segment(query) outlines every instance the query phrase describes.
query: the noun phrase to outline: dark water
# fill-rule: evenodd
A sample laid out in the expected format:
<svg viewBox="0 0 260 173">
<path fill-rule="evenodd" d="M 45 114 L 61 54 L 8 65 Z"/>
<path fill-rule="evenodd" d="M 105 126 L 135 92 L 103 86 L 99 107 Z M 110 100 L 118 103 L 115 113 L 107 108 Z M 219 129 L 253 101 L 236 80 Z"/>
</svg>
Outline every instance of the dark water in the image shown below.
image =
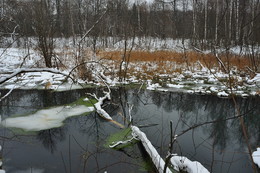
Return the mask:
<svg viewBox="0 0 260 173">
<path fill-rule="evenodd" d="M 177 142 L 174 143 L 173 152 L 187 157 L 191 160 L 196 160 L 202 163 L 209 171 L 218 173 L 231 172 L 238 173 L 253 172 L 252 165 L 248 152 L 248 146 L 244 138 L 239 120 L 235 119 L 224 121 L 226 118 L 235 116 L 234 102 L 230 99 L 223 99 L 213 96 L 207 96 L 178 93 L 169 93 L 145 91 L 118 89 L 112 91 L 112 101 L 106 104 L 105 108 L 112 116 L 116 120 L 121 123 L 125 123 L 123 117 L 128 116 L 128 106 L 133 105 L 132 115 L 134 120 L 134 124 L 140 126 L 160 154 L 165 157 L 170 139 L 170 131 L 169 122 L 173 120 L 173 126 L 174 134 L 180 134 L 186 129 L 195 125 L 215 120 L 220 120 L 214 123 L 204 125 L 189 131 L 177 138 Z M 144 163 L 145 157 L 140 146 L 135 145 L 122 151 L 117 151 L 110 149 L 104 147 L 105 140 L 110 135 L 120 130 L 117 126 L 101 119 L 94 113 L 88 116 L 80 116 L 67 119 L 63 127 L 22 135 L 8 129 L 1 128 L 0 135 L 0 141 L 3 149 L 1 153 L 3 160 L 3 167 L 7 173 L 28 172 L 40 173 L 75 172 L 147 172 L 144 167 Z M 103 94 L 99 91 L 94 89 L 88 89 L 86 90 L 77 90 L 62 92 L 55 92 L 31 90 L 16 90 L 6 99 L 0 102 L 0 113 L 3 119 L 11 115 L 28 113 L 41 108 L 70 103 L 89 93 Z M 259 104 L 260 98 L 246 98 L 248 99 L 237 98 L 237 102 L 239 106 L 241 114 L 245 115 L 243 119 L 248 130 L 250 147 L 254 150 L 260 145 L 260 109 Z"/>
</svg>

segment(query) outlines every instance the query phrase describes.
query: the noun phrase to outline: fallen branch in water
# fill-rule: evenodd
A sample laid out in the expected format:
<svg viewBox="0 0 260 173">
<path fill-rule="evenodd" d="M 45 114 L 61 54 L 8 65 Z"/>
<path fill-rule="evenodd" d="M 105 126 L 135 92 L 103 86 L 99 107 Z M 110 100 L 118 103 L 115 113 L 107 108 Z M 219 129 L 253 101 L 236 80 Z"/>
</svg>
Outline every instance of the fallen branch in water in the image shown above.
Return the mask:
<svg viewBox="0 0 260 173">
<path fill-rule="evenodd" d="M 111 100 L 111 95 L 110 97 L 111 92 L 110 88 L 107 84 L 105 80 L 104 82 L 104 79 L 99 76 L 99 78 L 101 78 L 106 85 L 108 90 L 108 92 L 103 91 L 105 92 L 104 93 L 105 95 L 103 97 L 97 98 L 98 97 L 94 94 L 88 94 L 95 98 L 98 102 L 94 104 L 94 106 L 96 110 L 96 111 L 100 116 L 109 121 L 112 121 L 113 120 L 111 116 L 102 108 L 102 104 L 103 105 L 105 100 Z"/>
<path fill-rule="evenodd" d="M 109 87 L 106 82 L 105 80 L 100 77 L 106 85 L 108 90 L 108 92 L 104 92 L 105 95 L 104 96 L 99 98 L 94 94 L 88 94 L 91 96 L 95 98 L 98 102 L 94 104 L 94 108 L 95 108 L 97 113 L 103 118 L 106 120 L 107 120 L 113 123 L 121 128 L 124 128 L 124 125 L 123 125 L 118 122 L 113 120 L 111 116 L 102 108 L 102 104 L 103 105 L 105 100 L 111 100 L 111 91 Z"/>
<path fill-rule="evenodd" d="M 96 110 L 97 113 L 103 118 L 110 121 L 113 120 L 112 118 L 102 107 L 103 104 L 106 99 L 109 100 L 111 99 L 110 94 L 110 89 L 109 92 L 104 92 L 105 96 L 104 96 L 100 98 L 96 98 L 98 97 L 94 94 L 88 94 L 95 98 L 98 102 L 94 104 L 94 106 Z"/>
</svg>

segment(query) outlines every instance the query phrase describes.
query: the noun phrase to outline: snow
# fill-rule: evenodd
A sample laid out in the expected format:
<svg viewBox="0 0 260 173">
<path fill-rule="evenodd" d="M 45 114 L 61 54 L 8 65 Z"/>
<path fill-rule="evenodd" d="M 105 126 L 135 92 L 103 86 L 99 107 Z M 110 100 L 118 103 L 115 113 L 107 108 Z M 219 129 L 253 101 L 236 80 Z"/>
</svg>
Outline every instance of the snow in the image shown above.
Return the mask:
<svg viewBox="0 0 260 173">
<path fill-rule="evenodd" d="M 164 161 L 151 143 L 147 137 L 145 133 L 142 132 L 139 128 L 135 126 L 131 126 L 132 132 L 133 137 L 134 137 L 140 140 L 142 143 L 145 149 L 149 155 L 157 169 L 159 173 L 162 173 L 164 169 L 165 163 Z M 175 155 L 170 160 L 175 170 L 180 171 L 185 171 L 189 173 L 209 173 L 209 171 L 200 163 L 196 161 L 191 161 L 187 158 L 183 156 L 179 156 Z M 172 172 L 167 167 L 166 172 L 168 173 Z M 130 141 L 125 141 L 128 142 Z"/>
<path fill-rule="evenodd" d="M 150 80 L 149 82 L 148 80 L 147 89 L 150 90 L 155 90 L 159 87 L 161 86 L 157 83 L 151 84 Z"/>
<path fill-rule="evenodd" d="M 209 83 L 213 83 L 217 82 L 217 79 L 211 76 L 210 76 L 208 80 Z"/>
<path fill-rule="evenodd" d="M 168 87 L 173 88 L 183 88 L 184 86 L 185 85 L 177 84 L 167 84 Z"/>
<path fill-rule="evenodd" d="M 209 171 L 200 163 L 196 161 L 192 161 L 187 158 L 183 156 L 174 156 L 171 158 L 171 162 L 174 167 L 175 170 L 178 171 L 185 171 L 189 173 L 209 173 Z"/>
<path fill-rule="evenodd" d="M 260 86 L 260 73 L 256 74 L 256 76 L 251 80 L 259 86 Z"/>
<path fill-rule="evenodd" d="M 78 115 L 88 112 L 94 111 L 94 107 L 88 107 L 83 105 L 79 105 L 77 106 L 72 106 L 74 107 L 68 106 L 61 106 L 48 109 L 46 109 L 40 110 L 32 114 L 27 116 L 17 117 L 13 117 L 4 119 L 1 123 L 4 127 L 14 128 L 18 128 L 23 129 L 27 131 L 38 131 L 43 130 L 60 127 L 63 125 L 63 121 L 67 118 Z"/>
<path fill-rule="evenodd" d="M 224 91 L 220 91 L 222 92 L 218 92 L 217 95 L 217 96 L 222 97 L 228 97 L 230 95 Z"/>
<path fill-rule="evenodd" d="M 210 87 L 210 91 L 214 92 L 218 92 L 218 89 L 215 87 Z"/>
<path fill-rule="evenodd" d="M 83 101 L 89 101 L 89 99 L 88 98 L 84 98 Z"/>
<path fill-rule="evenodd" d="M 127 144 L 134 140 L 135 139 L 133 136 L 132 138 L 124 141 L 119 141 L 114 143 L 108 146 L 111 148 L 114 148 L 119 145 L 126 144 Z"/>
<path fill-rule="evenodd" d="M 193 94 L 195 92 L 192 90 L 187 90 L 186 92 L 190 94 Z"/>
<path fill-rule="evenodd" d="M 142 143 L 147 152 L 151 158 L 159 173 L 163 173 L 164 168 L 165 164 L 164 160 L 161 157 L 156 150 L 147 137 L 145 133 L 142 132 L 139 128 L 135 126 L 131 126 L 133 136 L 139 139 Z M 171 173 L 171 172 L 167 167 L 166 172 L 167 173 Z"/>
<path fill-rule="evenodd" d="M 260 147 L 258 147 L 256 152 L 255 150 L 252 154 L 253 159 L 255 164 L 257 164 L 260 169 Z"/>
<path fill-rule="evenodd" d="M 110 100 L 111 98 L 110 94 L 110 90 L 109 88 L 109 92 L 105 92 L 105 96 L 98 98 L 97 99 L 96 95 L 92 95 L 98 102 L 94 104 L 94 106 L 96 110 L 96 111 L 99 115 L 107 120 L 113 120 L 109 114 L 102 108 L 102 105 L 106 99 Z"/>
</svg>

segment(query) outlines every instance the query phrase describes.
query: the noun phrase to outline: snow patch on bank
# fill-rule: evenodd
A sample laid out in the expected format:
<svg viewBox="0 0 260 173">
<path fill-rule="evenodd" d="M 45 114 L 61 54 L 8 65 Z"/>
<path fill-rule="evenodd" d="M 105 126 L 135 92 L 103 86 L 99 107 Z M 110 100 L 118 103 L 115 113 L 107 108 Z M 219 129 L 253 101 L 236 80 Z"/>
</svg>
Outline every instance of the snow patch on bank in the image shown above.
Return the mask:
<svg viewBox="0 0 260 173">
<path fill-rule="evenodd" d="M 61 60 L 66 63 L 67 69 L 60 70 L 60 73 L 69 74 L 77 81 L 72 80 L 61 74 L 57 74 L 46 72 L 32 72 L 20 74 L 7 81 L 0 85 L 0 88 L 5 89 L 50 89 L 60 91 L 72 89 L 80 89 L 91 85 L 104 86 L 104 80 L 110 86 L 114 86 L 122 84 L 141 83 L 147 82 L 147 90 L 166 91 L 177 91 L 190 93 L 207 94 L 213 94 L 222 97 L 227 97 L 232 93 L 225 83 L 231 76 L 236 82 L 233 89 L 232 87 L 233 94 L 244 97 L 260 95 L 260 72 L 254 78 L 250 78 L 250 76 L 242 76 L 235 68 L 229 75 L 215 69 L 207 69 L 199 62 L 196 63 L 192 70 L 185 69 L 185 67 L 174 64 L 174 62 L 166 62 L 170 66 L 166 69 L 175 68 L 181 68 L 183 72 L 175 72 L 169 73 L 156 71 L 159 65 L 155 62 L 137 62 L 139 63 L 130 62 L 128 68 L 133 69 L 134 73 L 130 73 L 126 80 L 121 81 L 116 75 L 119 69 L 115 65 L 114 61 L 106 60 L 101 61 L 97 55 L 89 55 L 92 57 L 91 62 L 86 64 L 86 68 L 90 70 L 91 72 L 92 79 L 84 80 L 77 79 L 77 74 L 70 73 L 70 70 L 75 66 L 75 62 L 67 54 L 66 57 L 60 57 Z M 40 57 L 35 50 L 30 50 L 29 55 L 25 60 L 24 58 L 28 53 L 28 49 L 10 48 L 6 49 L 0 48 L 0 81 L 18 69 L 22 68 L 27 69 L 38 67 L 38 61 L 42 61 Z M 151 71 L 155 72 L 153 77 L 142 68 L 146 67 L 148 72 Z M 179 45 L 178 40 L 169 45 Z M 105 72 L 113 72 L 113 74 L 105 74 Z M 160 41 L 158 40 L 153 43 L 157 43 Z M 152 48 L 157 45 L 151 45 Z M 152 78 L 156 76 L 159 78 Z M 54 51 L 60 50 L 60 48 Z M 139 79 L 138 76 L 142 76 Z"/>
</svg>

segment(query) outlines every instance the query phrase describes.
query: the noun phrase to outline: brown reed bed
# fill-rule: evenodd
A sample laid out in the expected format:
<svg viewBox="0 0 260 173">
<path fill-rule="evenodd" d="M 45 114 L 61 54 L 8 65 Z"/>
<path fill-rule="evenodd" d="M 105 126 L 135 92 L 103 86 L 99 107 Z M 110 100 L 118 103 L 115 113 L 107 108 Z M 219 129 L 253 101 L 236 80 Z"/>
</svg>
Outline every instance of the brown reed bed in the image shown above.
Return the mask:
<svg viewBox="0 0 260 173">
<path fill-rule="evenodd" d="M 159 63 L 170 62 L 174 62 L 177 64 L 182 64 L 187 66 L 191 66 L 195 63 L 200 62 L 202 65 L 210 68 L 219 67 L 219 63 L 215 55 L 211 54 L 212 53 L 206 54 L 194 51 L 188 51 L 184 53 L 180 52 L 172 51 L 161 50 L 157 51 L 152 51 L 154 52 L 146 51 L 131 51 L 131 53 L 127 52 L 126 53 L 127 58 L 129 55 L 129 62 L 152 62 Z M 236 68 L 240 70 L 244 70 L 247 68 L 245 67 L 250 67 L 250 59 L 246 56 L 241 56 L 233 54 L 228 54 L 224 53 L 219 55 L 219 59 L 228 67 L 238 67 Z M 124 53 L 123 51 L 100 51 L 98 55 L 103 58 L 105 59 L 117 61 L 121 61 L 122 57 L 123 57 Z"/>
</svg>

